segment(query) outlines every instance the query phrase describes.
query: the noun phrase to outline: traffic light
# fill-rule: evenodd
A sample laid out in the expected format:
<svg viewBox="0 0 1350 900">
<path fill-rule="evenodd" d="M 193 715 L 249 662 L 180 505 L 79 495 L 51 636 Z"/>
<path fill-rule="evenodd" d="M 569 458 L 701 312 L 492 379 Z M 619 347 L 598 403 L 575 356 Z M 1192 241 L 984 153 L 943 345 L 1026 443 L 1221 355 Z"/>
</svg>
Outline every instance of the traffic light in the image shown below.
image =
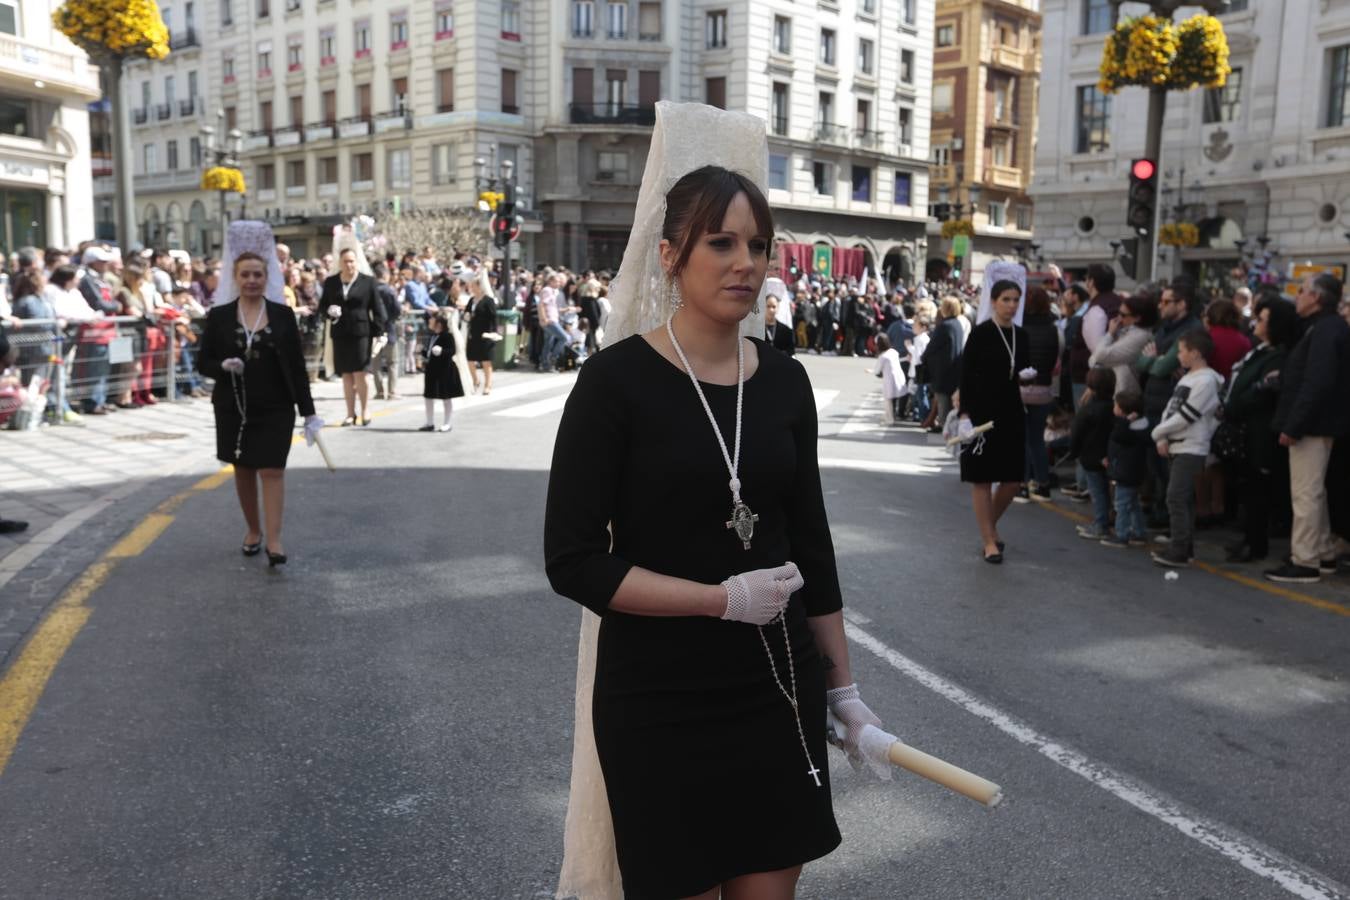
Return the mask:
<svg viewBox="0 0 1350 900">
<path fill-rule="evenodd" d="M 1148 238 L 1152 236 L 1156 219 L 1158 188 L 1158 174 L 1156 161 L 1143 158 L 1131 161 L 1126 223 L 1133 233 L 1139 237 Z"/>
<path fill-rule="evenodd" d="M 492 218 L 492 228 L 494 245 L 499 248 L 505 248 L 510 243 L 514 226 L 513 217 L 499 214 Z"/>
<path fill-rule="evenodd" d="M 1137 279 L 1140 241 L 1138 237 L 1132 237 L 1121 242 L 1121 248 L 1118 261 L 1124 274 L 1129 278 L 1133 280 Z"/>
</svg>

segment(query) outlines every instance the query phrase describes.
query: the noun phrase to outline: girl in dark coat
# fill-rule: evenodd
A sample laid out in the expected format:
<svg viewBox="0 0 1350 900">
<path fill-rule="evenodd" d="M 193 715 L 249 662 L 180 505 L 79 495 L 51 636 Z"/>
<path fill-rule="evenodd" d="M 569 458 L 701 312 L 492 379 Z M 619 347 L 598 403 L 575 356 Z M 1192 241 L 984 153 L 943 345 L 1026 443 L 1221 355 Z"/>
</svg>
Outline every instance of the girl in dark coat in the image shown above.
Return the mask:
<svg viewBox="0 0 1350 900">
<path fill-rule="evenodd" d="M 452 399 L 465 396 L 458 368 L 454 361 L 457 346 L 453 332 L 449 328 L 445 312 L 436 312 L 429 316 L 428 321 L 431 337 L 426 350 L 424 366 L 424 394 L 426 413 L 426 424 L 418 430 L 425 432 L 435 431 L 435 400 L 443 401 L 444 422 L 438 431 L 445 432 L 451 431 Z"/>
</svg>

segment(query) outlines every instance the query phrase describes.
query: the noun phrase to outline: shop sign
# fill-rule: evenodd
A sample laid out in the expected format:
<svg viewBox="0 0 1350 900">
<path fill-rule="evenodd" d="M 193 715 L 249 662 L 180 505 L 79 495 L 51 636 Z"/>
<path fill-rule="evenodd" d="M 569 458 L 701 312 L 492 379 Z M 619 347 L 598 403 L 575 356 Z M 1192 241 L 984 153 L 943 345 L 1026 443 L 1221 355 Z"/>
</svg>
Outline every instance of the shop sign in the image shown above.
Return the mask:
<svg viewBox="0 0 1350 900">
<path fill-rule="evenodd" d="M 0 180 L 6 181 L 45 186 L 49 183 L 49 170 L 45 164 L 35 164 L 19 160 L 0 158 Z"/>
</svg>

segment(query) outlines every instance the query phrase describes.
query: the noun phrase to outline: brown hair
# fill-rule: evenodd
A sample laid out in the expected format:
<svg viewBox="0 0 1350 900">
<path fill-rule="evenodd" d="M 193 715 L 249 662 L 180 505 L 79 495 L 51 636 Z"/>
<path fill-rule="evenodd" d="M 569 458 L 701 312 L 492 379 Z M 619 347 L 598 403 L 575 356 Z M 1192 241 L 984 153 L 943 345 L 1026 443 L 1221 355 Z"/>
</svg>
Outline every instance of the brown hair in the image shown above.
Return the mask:
<svg viewBox="0 0 1350 900">
<path fill-rule="evenodd" d="M 257 261 L 263 264 L 265 272 L 267 268 L 266 260 L 259 254 L 250 251 L 246 251 L 239 254 L 235 259 L 233 264 L 232 271 L 237 275 L 240 262 L 251 261 Z"/>
<path fill-rule="evenodd" d="M 1114 370 L 1110 368 L 1099 367 L 1090 369 L 1087 375 L 1086 384 L 1095 397 L 1109 397 L 1114 393 L 1116 385 L 1116 378 Z"/>
<path fill-rule="evenodd" d="M 1210 325 L 1238 329 L 1240 325 L 1240 314 L 1235 304 L 1225 299 L 1220 299 L 1212 302 L 1205 311 L 1206 322 Z"/>
<path fill-rule="evenodd" d="M 1038 286 L 1029 288 L 1026 299 L 1024 311 L 1029 315 L 1049 315 L 1051 310 L 1051 303 L 1049 293 L 1043 288 Z"/>
<path fill-rule="evenodd" d="M 770 244 L 765 251 L 766 258 L 771 255 L 774 226 L 771 210 L 762 192 L 748 177 L 724 168 L 710 165 L 690 172 L 680 179 L 666 195 L 667 208 L 661 236 L 677 249 L 677 258 L 670 275 L 679 275 L 686 266 L 698 239 L 703 235 L 721 230 L 729 205 L 738 194 L 745 193 L 757 225 Z"/>
</svg>

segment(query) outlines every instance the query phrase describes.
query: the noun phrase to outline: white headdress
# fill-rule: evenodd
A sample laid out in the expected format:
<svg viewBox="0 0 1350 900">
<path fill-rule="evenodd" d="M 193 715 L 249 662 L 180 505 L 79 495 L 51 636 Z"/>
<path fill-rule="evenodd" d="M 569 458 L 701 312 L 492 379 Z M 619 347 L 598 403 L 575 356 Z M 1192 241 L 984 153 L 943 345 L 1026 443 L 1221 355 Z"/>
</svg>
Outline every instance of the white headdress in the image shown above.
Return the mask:
<svg viewBox="0 0 1350 900">
<path fill-rule="evenodd" d="M 981 289 L 981 299 L 977 317 L 977 324 L 992 317 L 992 286 L 999 281 L 1008 280 L 1017 284 L 1022 294 L 1014 319 L 1014 324 L 1019 326 L 1022 324 L 1025 301 L 1027 278 L 1026 268 L 1021 264 L 999 260 L 988 263 L 984 271 Z"/>
<path fill-rule="evenodd" d="M 666 194 L 685 175 L 707 165 L 718 165 L 744 175 L 763 190 L 767 166 L 767 146 L 764 120 L 699 104 L 661 101 L 656 104 L 656 123 L 637 200 L 635 218 L 620 268 L 608 294 L 612 308 L 605 334 L 607 344 L 660 327 L 671 314 L 659 247 L 667 208 Z M 620 900 L 622 893 L 610 811 L 592 729 L 591 704 L 600 618 L 583 609 L 578 655 L 572 779 L 565 829 L 563 862 L 557 896 L 596 900 Z M 742 321 L 742 333 L 763 336 L 763 288 L 757 303 L 759 311 Z"/>
<path fill-rule="evenodd" d="M 238 298 L 238 291 L 234 281 L 234 269 L 237 258 L 243 253 L 250 252 L 258 255 L 266 262 L 268 277 L 265 292 L 266 299 L 279 303 L 285 303 L 284 288 L 284 278 L 276 252 L 276 243 L 270 227 L 266 222 L 251 220 L 238 220 L 230 223 L 227 230 L 224 254 L 216 296 L 224 303 L 232 302 Z"/>
<path fill-rule="evenodd" d="M 332 252 L 335 261 L 339 261 L 342 253 L 348 250 L 354 251 L 358 274 L 373 276 L 373 272 L 362 243 L 350 227 L 340 227 L 334 234 L 333 248 Z"/>
</svg>

